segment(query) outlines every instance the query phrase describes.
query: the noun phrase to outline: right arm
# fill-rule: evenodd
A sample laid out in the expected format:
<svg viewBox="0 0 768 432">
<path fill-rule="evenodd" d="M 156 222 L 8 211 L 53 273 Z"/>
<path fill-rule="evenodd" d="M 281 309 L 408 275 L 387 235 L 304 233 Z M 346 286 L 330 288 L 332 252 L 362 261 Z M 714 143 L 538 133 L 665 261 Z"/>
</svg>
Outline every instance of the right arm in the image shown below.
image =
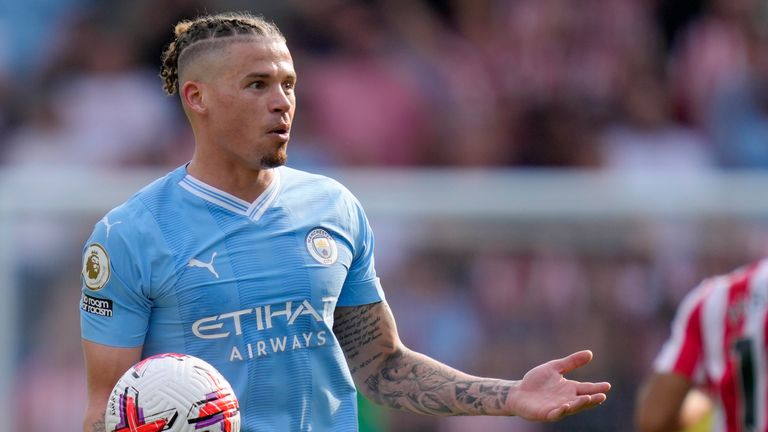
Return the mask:
<svg viewBox="0 0 768 432">
<path fill-rule="evenodd" d="M 654 361 L 652 373 L 646 378 L 637 395 L 634 414 L 634 423 L 639 432 L 672 432 L 681 430 L 690 425 L 696 420 L 691 415 L 694 398 L 686 400 L 689 394 L 702 395 L 699 391 L 695 391 L 695 375 L 705 357 L 702 322 L 704 321 L 704 301 L 719 284 L 713 279 L 706 280 L 686 295 L 678 307 L 673 321 L 671 334 Z"/>
<path fill-rule="evenodd" d="M 681 420 L 683 402 L 688 392 L 692 386 L 689 380 L 681 375 L 674 373 L 654 373 L 642 386 L 638 396 L 635 412 L 635 425 L 640 432 L 671 432 L 681 430 L 683 426 Z"/>
<path fill-rule="evenodd" d="M 151 263 L 157 259 L 155 255 L 149 256 L 144 250 L 149 249 L 138 240 L 149 236 L 136 227 L 150 226 L 143 221 L 149 216 L 137 212 L 127 204 L 118 211 L 112 211 L 95 225 L 93 233 L 87 241 L 83 251 L 81 282 L 80 318 L 81 340 L 85 363 L 87 399 L 83 423 L 83 432 L 103 432 L 106 407 L 111 392 L 118 379 L 134 364 L 141 359 L 152 303 L 149 294 Z"/>
<path fill-rule="evenodd" d="M 140 360 L 143 347 L 123 348 L 112 347 L 95 343 L 82 339 L 87 381 L 87 405 L 83 425 L 83 432 L 105 432 L 105 425 L 104 421 L 107 402 L 111 392 L 118 379 L 134 364 Z"/>
</svg>

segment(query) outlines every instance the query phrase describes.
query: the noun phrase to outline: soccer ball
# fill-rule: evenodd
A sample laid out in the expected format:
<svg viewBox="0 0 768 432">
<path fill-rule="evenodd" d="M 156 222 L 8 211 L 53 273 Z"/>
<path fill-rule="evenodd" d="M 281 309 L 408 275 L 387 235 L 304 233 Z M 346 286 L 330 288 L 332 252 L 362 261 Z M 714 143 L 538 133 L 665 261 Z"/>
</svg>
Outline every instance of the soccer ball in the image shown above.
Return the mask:
<svg viewBox="0 0 768 432">
<path fill-rule="evenodd" d="M 166 353 L 156 355 L 143 360 L 134 365 L 120 378 L 110 394 L 105 414 L 106 432 L 240 432 L 240 417 L 238 401 L 229 383 L 214 367 L 199 358 L 184 354 Z"/>
</svg>

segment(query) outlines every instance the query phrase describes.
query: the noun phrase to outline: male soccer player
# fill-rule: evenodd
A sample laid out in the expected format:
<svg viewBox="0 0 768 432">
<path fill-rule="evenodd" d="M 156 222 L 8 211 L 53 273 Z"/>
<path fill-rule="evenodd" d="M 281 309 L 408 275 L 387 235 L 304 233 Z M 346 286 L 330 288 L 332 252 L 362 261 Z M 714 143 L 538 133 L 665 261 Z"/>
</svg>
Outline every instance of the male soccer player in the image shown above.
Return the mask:
<svg viewBox="0 0 768 432">
<path fill-rule="evenodd" d="M 285 167 L 287 143 L 295 110 L 296 73 L 284 37 L 273 24 L 247 14 L 219 14 L 180 23 L 175 27 L 175 39 L 164 52 L 162 75 L 167 93 L 178 93 L 196 139 L 193 160 L 141 190 L 98 222 L 84 249 L 81 325 L 88 380 L 88 404 L 83 431 L 102 431 L 105 405 L 110 390 L 123 371 L 141 358 L 161 352 L 180 352 L 200 357 L 219 369 L 233 386 L 240 402 L 244 431 L 353 431 L 357 429 L 356 385 L 368 398 L 391 407 L 434 415 L 515 415 L 534 420 L 556 420 L 604 402 L 609 383 L 584 383 L 564 379 L 563 374 L 588 363 L 593 355 L 585 350 L 534 368 L 520 381 L 473 377 L 406 348 L 401 342 L 374 268 L 373 235 L 361 205 L 345 187 L 330 179 Z"/>
<path fill-rule="evenodd" d="M 714 430 L 726 432 L 768 431 L 768 370 L 767 366 L 768 326 L 768 260 L 763 260 L 730 273 L 705 280 L 687 295 L 679 305 L 672 327 L 672 334 L 659 353 L 654 364 L 654 371 L 640 390 L 636 408 L 635 421 L 641 432 L 677 431 L 696 422 L 714 401 Z M 701 394 L 708 394 L 710 401 Z"/>
</svg>

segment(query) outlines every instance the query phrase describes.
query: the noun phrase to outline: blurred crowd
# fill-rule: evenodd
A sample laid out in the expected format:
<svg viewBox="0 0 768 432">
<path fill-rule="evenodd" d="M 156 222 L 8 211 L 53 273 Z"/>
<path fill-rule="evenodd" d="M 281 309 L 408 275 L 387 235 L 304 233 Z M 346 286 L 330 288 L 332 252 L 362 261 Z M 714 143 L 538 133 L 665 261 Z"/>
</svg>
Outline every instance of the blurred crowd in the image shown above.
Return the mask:
<svg viewBox="0 0 768 432">
<path fill-rule="evenodd" d="M 178 165 L 190 156 L 192 141 L 177 99 L 163 95 L 157 75 L 160 55 L 178 19 L 224 10 L 249 10 L 274 20 L 286 34 L 299 73 L 299 109 L 291 144 L 293 164 L 319 166 L 506 166 L 628 169 L 639 168 L 701 169 L 768 166 L 768 7 L 763 0 L 295 0 L 287 1 L 175 0 L 158 3 L 151 1 L 38 0 L 29 2 L 4 2 L 0 9 L 0 160 L 5 165 L 33 164 Z"/>
<path fill-rule="evenodd" d="M 353 0 L 179 0 L 155 1 L 38 0 L 0 2 L 0 168 L 176 167 L 190 158 L 194 142 L 177 98 L 164 95 L 158 75 L 160 55 L 178 19 L 225 10 L 249 10 L 274 20 L 286 35 L 298 74 L 298 109 L 289 149 L 291 166 L 322 172 L 337 167 L 533 167 L 643 172 L 666 170 L 680 174 L 740 168 L 768 169 L 768 3 L 764 0 Z M 519 377 L 533 364 L 589 346 L 597 359 L 579 378 L 614 382 L 614 390 L 606 406 L 556 425 L 530 424 L 513 419 L 436 419 L 378 411 L 363 404 L 362 417 L 369 431 L 629 431 L 634 391 L 665 337 L 676 302 L 704 276 L 730 269 L 768 252 L 768 230 L 758 221 L 749 226 L 716 221 L 703 225 L 634 222 L 615 227 L 543 222 L 533 227 L 502 221 L 447 228 L 438 221 L 373 221 L 379 240 L 380 272 L 406 345 L 480 375 Z M 51 417 L 77 427 L 83 403 L 60 396 L 83 385 L 77 316 L 79 251 L 98 215 L 89 220 L 55 221 L 48 234 L 67 225 L 68 241 L 38 245 L 17 267 L 23 311 L 41 311 L 37 298 L 48 298 L 41 321 L 31 321 L 19 351 L 20 432 L 49 429 Z M 592 229 L 604 243 L 549 239 L 545 232 L 583 232 Z M 44 403 L 51 416 L 34 415 Z M 25 247 L 36 241 L 25 234 Z"/>
</svg>

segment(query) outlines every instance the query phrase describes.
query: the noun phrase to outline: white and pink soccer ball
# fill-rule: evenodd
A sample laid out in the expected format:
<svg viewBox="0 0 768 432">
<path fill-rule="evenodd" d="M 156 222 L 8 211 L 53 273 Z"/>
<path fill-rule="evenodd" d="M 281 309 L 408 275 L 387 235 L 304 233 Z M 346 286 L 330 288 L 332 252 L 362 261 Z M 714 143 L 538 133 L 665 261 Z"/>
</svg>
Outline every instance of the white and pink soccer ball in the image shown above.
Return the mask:
<svg viewBox="0 0 768 432">
<path fill-rule="evenodd" d="M 120 378 L 110 394 L 105 414 L 106 432 L 240 432 L 240 416 L 238 402 L 230 384 L 214 367 L 199 358 L 184 354 L 166 353 L 147 358 L 134 365 Z"/>
</svg>

